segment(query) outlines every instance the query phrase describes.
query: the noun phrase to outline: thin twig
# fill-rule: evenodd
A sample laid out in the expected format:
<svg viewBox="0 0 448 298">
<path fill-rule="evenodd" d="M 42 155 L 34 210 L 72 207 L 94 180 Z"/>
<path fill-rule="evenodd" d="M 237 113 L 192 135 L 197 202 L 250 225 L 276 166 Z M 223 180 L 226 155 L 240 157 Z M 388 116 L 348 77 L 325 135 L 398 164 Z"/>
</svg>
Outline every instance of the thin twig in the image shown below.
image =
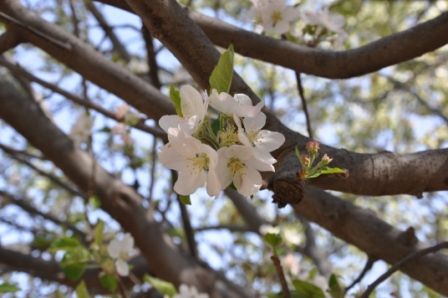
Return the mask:
<svg viewBox="0 0 448 298">
<path fill-rule="evenodd" d="M 380 284 L 405 265 L 410 262 L 416 259 L 432 253 L 434 253 L 442 249 L 448 249 L 448 242 L 443 242 L 438 244 L 412 253 L 408 255 L 396 263 L 391 267 L 383 274 L 377 278 L 374 282 L 369 285 L 367 289 L 360 298 L 368 298 L 369 296 L 379 284 Z"/>
<path fill-rule="evenodd" d="M 278 257 L 275 253 L 271 256 L 271 259 L 273 263 L 280 281 L 282 289 L 283 297 L 285 298 L 289 298 L 291 297 L 289 289 L 287 283 L 285 275 L 280 261 Z"/>
<path fill-rule="evenodd" d="M 302 105 L 306 120 L 306 123 L 308 135 L 310 139 L 313 139 L 310 117 L 309 113 L 306 99 L 304 94 L 304 90 L 301 77 L 301 73 L 299 72 L 295 72 L 296 79 L 299 96 L 301 100 Z"/>
<path fill-rule="evenodd" d="M 374 263 L 375 263 L 377 259 L 370 257 L 369 256 L 364 267 L 357 278 L 348 286 L 344 289 L 344 293 L 346 293 L 357 284 L 362 280 L 367 273 L 372 267 Z"/>
</svg>

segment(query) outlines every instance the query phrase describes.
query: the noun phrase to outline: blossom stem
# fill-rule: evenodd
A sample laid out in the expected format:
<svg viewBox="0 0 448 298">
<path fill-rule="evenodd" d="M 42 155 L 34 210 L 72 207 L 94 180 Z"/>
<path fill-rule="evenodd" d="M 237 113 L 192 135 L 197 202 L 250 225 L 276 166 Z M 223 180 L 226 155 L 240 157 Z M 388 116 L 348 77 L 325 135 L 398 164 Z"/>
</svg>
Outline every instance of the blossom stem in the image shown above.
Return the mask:
<svg viewBox="0 0 448 298">
<path fill-rule="evenodd" d="M 283 297 L 286 298 L 290 298 L 291 296 L 287 283 L 285 275 L 279 259 L 274 249 L 273 256 L 272 254 L 271 259 L 273 263 L 280 281 L 282 289 Z"/>
</svg>

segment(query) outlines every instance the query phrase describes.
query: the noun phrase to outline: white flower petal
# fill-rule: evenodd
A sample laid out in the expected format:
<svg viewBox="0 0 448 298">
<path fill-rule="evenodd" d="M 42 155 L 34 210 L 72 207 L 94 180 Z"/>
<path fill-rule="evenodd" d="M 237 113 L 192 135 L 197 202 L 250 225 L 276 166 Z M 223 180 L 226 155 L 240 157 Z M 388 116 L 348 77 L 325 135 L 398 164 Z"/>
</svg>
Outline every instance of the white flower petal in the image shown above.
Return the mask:
<svg viewBox="0 0 448 298">
<path fill-rule="evenodd" d="M 118 259 L 115 263 L 115 267 L 117 271 L 117 273 L 121 276 L 128 276 L 129 274 L 129 265 L 124 260 L 120 259 Z"/>
<path fill-rule="evenodd" d="M 207 175 L 207 192 L 210 196 L 214 196 L 218 195 L 221 192 L 222 188 L 218 176 L 217 172 L 214 170 L 210 170 Z"/>
<path fill-rule="evenodd" d="M 180 92 L 181 102 L 182 113 L 185 118 L 189 118 L 193 116 L 197 116 L 201 121 L 205 115 L 204 105 L 204 101 L 200 93 L 194 88 L 190 85 L 185 85 L 180 88 Z"/>
<path fill-rule="evenodd" d="M 206 171 L 192 170 L 190 171 L 182 171 L 178 173 L 178 178 L 174 186 L 174 190 L 181 195 L 189 195 L 196 191 L 200 187 L 204 185 L 206 181 Z"/>
<path fill-rule="evenodd" d="M 234 178 L 234 183 L 239 193 L 246 197 L 249 197 L 256 193 L 260 188 L 262 183 L 262 178 L 260 174 L 257 170 L 248 167 L 243 175 L 237 179 Z"/>
<path fill-rule="evenodd" d="M 262 129 L 265 125 L 266 121 L 266 116 L 264 113 L 260 113 L 253 117 L 247 117 L 243 119 L 244 129 L 245 127 L 246 131 L 258 131 Z"/>
<path fill-rule="evenodd" d="M 265 151 L 270 152 L 271 152 L 281 147 L 285 141 L 285 139 L 284 135 L 278 132 L 271 131 L 267 130 L 261 130 L 257 135 L 256 140 L 254 140 L 254 145 L 258 148 Z"/>
<path fill-rule="evenodd" d="M 110 257 L 114 258 L 118 258 L 120 254 L 121 250 L 121 244 L 119 240 L 117 239 L 113 239 L 109 244 L 107 248 L 108 253 Z"/>
<path fill-rule="evenodd" d="M 171 128 L 178 128 L 178 127 L 184 120 L 184 119 L 176 115 L 163 115 L 159 120 L 159 126 L 166 132 L 168 132 L 168 129 Z"/>
</svg>

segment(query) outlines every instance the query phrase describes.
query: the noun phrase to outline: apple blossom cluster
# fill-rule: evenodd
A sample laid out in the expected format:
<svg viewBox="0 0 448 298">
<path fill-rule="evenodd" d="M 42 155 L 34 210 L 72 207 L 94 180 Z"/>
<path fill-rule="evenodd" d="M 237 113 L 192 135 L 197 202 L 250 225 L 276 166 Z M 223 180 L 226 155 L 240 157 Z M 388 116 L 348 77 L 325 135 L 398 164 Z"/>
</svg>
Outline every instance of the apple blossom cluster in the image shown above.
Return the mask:
<svg viewBox="0 0 448 298">
<path fill-rule="evenodd" d="M 165 166 L 178 172 L 178 178 L 173 188 L 179 195 L 190 195 L 205 184 L 209 196 L 215 196 L 232 184 L 242 195 L 249 197 L 256 193 L 262 185 L 262 178 L 260 172 L 275 170 L 273 164 L 277 162 L 270 153 L 279 148 L 285 141 L 284 136 L 280 133 L 262 129 L 266 121 L 266 115 L 260 111 L 263 106 L 261 102 L 254 106 L 248 96 L 244 94 L 237 94 L 233 96 L 225 92 L 219 92 L 214 89 L 209 94 L 205 91 L 201 93 L 189 85 L 184 85 L 179 89 L 180 105 L 179 115 L 167 115 L 160 118 L 159 125 L 168 135 L 169 142 L 163 147 L 159 155 L 160 160 Z M 215 113 L 209 112 L 209 106 L 213 109 Z"/>
<path fill-rule="evenodd" d="M 301 26 L 296 26 L 297 20 L 302 22 L 302 29 L 301 38 L 309 45 L 314 46 L 319 42 L 323 35 L 326 35 L 327 40 L 332 42 L 335 46 L 340 47 L 348 35 L 344 30 L 344 19 L 341 15 L 330 13 L 328 8 L 311 9 L 310 7 L 302 7 L 290 6 L 283 0 L 251 0 L 253 6 L 249 14 L 254 18 L 256 24 L 261 25 L 265 33 L 274 34 L 288 35 L 292 36 L 297 35 L 294 31 Z"/>
</svg>

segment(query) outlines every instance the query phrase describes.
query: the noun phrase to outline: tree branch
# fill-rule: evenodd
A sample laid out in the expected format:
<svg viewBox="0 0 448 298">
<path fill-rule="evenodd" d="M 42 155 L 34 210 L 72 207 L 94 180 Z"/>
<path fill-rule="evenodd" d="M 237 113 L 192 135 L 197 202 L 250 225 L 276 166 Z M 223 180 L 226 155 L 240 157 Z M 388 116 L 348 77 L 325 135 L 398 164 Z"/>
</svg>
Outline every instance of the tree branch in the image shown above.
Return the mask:
<svg viewBox="0 0 448 298">
<path fill-rule="evenodd" d="M 191 11 L 190 16 L 202 29 L 216 46 L 227 47 L 231 44 L 235 46 L 235 51 L 242 55 L 278 65 L 303 73 L 323 77 L 337 79 L 349 78 L 363 75 L 380 70 L 382 68 L 413 59 L 432 51 L 448 43 L 448 13 L 446 12 L 433 19 L 401 32 L 393 34 L 355 49 L 343 51 L 332 51 L 312 49 L 289 42 L 268 37 L 251 32 L 210 17 Z M 131 7 L 123 0 L 96 0 L 96 1 L 109 4 L 132 12 Z"/>
<path fill-rule="evenodd" d="M 404 265 L 416 260 L 417 259 L 429 254 L 431 254 L 443 249 L 448 249 L 448 242 L 443 242 L 428 248 L 417 251 L 410 254 L 395 264 L 391 267 L 383 274 L 372 283 L 368 287 L 367 289 L 360 298 L 368 298 L 375 288 L 384 281 L 397 271 L 401 269 Z"/>
<path fill-rule="evenodd" d="M 355 206 L 349 202 L 340 199 L 326 192 L 313 187 L 305 187 L 303 200 L 298 204 L 293 205 L 294 211 L 309 220 L 317 223 L 337 237 L 357 247 L 373 258 L 381 259 L 389 263 L 394 264 L 410 254 L 419 251 L 412 228 L 407 231 L 401 231 L 376 217 L 372 211 Z M 448 295 L 448 256 L 441 254 L 433 254 L 424 256 L 404 265 L 400 269 L 405 273 L 444 295 Z M 297 194 L 291 193 L 292 196 Z"/>
<path fill-rule="evenodd" d="M 9 50 L 14 48 L 19 45 L 22 41 L 20 37 L 15 30 L 11 29 L 8 29 L 7 31 L 0 35 L 0 55 Z"/>
</svg>

